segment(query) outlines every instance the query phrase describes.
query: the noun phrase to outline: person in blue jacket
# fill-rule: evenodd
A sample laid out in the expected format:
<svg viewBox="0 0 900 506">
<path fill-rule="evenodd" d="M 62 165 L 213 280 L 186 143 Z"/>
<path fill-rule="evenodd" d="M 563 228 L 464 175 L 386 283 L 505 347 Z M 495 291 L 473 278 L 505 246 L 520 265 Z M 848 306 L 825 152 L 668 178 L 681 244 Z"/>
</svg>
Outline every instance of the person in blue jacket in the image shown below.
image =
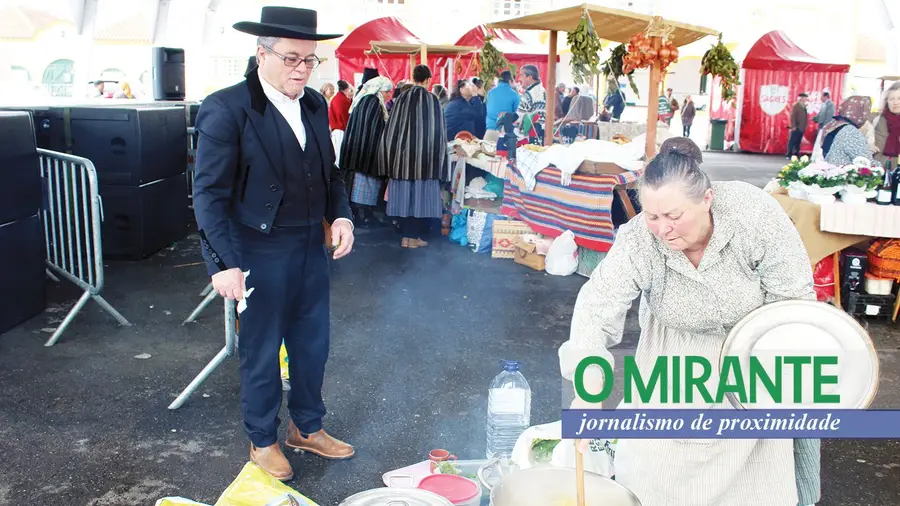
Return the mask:
<svg viewBox="0 0 900 506">
<path fill-rule="evenodd" d="M 498 121 L 501 115 L 505 113 L 515 114 L 518 109 L 520 101 L 520 94 L 511 86 L 512 80 L 512 75 L 510 71 L 503 71 L 500 76 L 499 81 L 496 86 L 487 93 L 486 122 L 486 132 L 484 138 L 486 141 L 496 142 L 500 135 Z"/>
<path fill-rule="evenodd" d="M 477 131 L 477 122 L 482 119 L 482 99 L 475 94 L 473 85 L 468 80 L 459 80 L 456 84 L 444 112 L 447 139 L 452 141 L 459 132 L 468 132 L 475 135 Z"/>
</svg>

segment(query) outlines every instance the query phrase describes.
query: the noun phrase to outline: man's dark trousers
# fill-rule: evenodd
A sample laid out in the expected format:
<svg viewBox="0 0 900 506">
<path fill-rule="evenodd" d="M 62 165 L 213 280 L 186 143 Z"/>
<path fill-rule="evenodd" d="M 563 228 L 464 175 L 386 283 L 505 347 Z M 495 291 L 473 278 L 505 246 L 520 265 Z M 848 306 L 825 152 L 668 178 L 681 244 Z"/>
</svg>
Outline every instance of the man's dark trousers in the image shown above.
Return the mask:
<svg viewBox="0 0 900 506">
<path fill-rule="evenodd" d="M 801 145 L 804 133 L 804 131 L 800 130 L 791 130 L 788 145 L 787 156 L 800 155 Z"/>
<path fill-rule="evenodd" d="M 282 401 L 282 386 L 279 363 L 279 351 L 283 338 L 289 358 L 289 370 L 291 389 L 288 394 L 288 408 L 291 418 L 303 434 L 309 434 L 320 430 L 326 410 L 321 395 L 325 364 L 328 356 L 330 328 L 329 268 L 322 225 L 287 227 L 273 227 L 268 235 L 237 223 L 233 231 L 243 272 L 250 271 L 246 281 L 246 289 L 255 288 L 247 301 L 247 308 L 240 316 L 240 363 L 242 408 L 245 430 L 254 446 L 262 448 L 277 443 L 278 414 Z"/>
</svg>

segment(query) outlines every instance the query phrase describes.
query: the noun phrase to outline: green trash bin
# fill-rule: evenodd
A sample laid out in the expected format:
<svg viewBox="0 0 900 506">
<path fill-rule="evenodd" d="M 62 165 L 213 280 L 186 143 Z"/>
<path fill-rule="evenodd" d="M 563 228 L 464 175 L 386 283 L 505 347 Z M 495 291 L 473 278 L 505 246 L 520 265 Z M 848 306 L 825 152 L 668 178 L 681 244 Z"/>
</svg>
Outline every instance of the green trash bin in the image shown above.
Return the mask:
<svg viewBox="0 0 900 506">
<path fill-rule="evenodd" d="M 709 149 L 715 151 L 724 151 L 725 133 L 727 120 L 719 119 L 710 120 L 710 138 Z"/>
</svg>

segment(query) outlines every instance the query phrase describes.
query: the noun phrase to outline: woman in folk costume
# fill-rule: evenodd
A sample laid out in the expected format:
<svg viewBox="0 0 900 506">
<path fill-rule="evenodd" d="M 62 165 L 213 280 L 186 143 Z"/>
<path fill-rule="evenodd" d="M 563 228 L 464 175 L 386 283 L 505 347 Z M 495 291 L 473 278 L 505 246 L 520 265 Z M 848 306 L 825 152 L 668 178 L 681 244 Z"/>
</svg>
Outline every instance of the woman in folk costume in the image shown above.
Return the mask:
<svg viewBox="0 0 900 506">
<path fill-rule="evenodd" d="M 841 103 L 833 120 L 827 123 L 820 132 L 822 153 L 826 162 L 834 165 L 841 166 L 851 164 L 856 157 L 872 158 L 872 153 L 867 140 L 861 129 L 868 120 L 872 105 L 871 97 L 857 96 L 852 96 Z"/>
<path fill-rule="evenodd" d="M 362 217 L 363 227 L 375 221 L 373 209 L 378 203 L 382 181 L 378 176 L 377 161 L 378 149 L 388 116 L 385 104 L 384 94 L 391 91 L 393 84 L 387 77 L 379 76 L 368 80 L 354 99 L 350 107 L 350 115 L 340 153 L 341 167 L 345 172 L 348 184 L 351 189 L 350 200 L 358 209 L 357 216 Z"/>
<path fill-rule="evenodd" d="M 379 149 L 379 175 L 390 178 L 387 190 L 386 215 L 399 218 L 402 239 L 401 246 L 405 248 L 416 248 L 428 245 L 422 238 L 427 230 L 426 219 L 441 218 L 443 210 L 441 195 L 441 183 L 450 180 L 450 168 L 443 112 L 439 100 L 429 89 L 432 73 L 426 65 L 420 65 L 414 68 L 413 77 L 415 85 L 395 100 Z"/>
</svg>

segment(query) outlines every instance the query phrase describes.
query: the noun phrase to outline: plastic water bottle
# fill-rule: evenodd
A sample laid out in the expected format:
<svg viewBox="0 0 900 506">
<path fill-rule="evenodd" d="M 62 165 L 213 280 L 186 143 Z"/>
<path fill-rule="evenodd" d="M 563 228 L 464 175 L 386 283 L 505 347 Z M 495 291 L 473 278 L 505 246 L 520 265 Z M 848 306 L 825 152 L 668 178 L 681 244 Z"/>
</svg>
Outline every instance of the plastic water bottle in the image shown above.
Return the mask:
<svg viewBox="0 0 900 506">
<path fill-rule="evenodd" d="M 519 370 L 521 365 L 516 361 L 504 360 L 502 364 L 503 370 L 493 380 L 490 386 L 488 404 L 486 429 L 487 437 L 487 458 L 500 457 L 508 458 L 511 454 L 516 442 L 519 437 L 530 425 L 531 403 L 531 392 L 529 384 Z"/>
</svg>

